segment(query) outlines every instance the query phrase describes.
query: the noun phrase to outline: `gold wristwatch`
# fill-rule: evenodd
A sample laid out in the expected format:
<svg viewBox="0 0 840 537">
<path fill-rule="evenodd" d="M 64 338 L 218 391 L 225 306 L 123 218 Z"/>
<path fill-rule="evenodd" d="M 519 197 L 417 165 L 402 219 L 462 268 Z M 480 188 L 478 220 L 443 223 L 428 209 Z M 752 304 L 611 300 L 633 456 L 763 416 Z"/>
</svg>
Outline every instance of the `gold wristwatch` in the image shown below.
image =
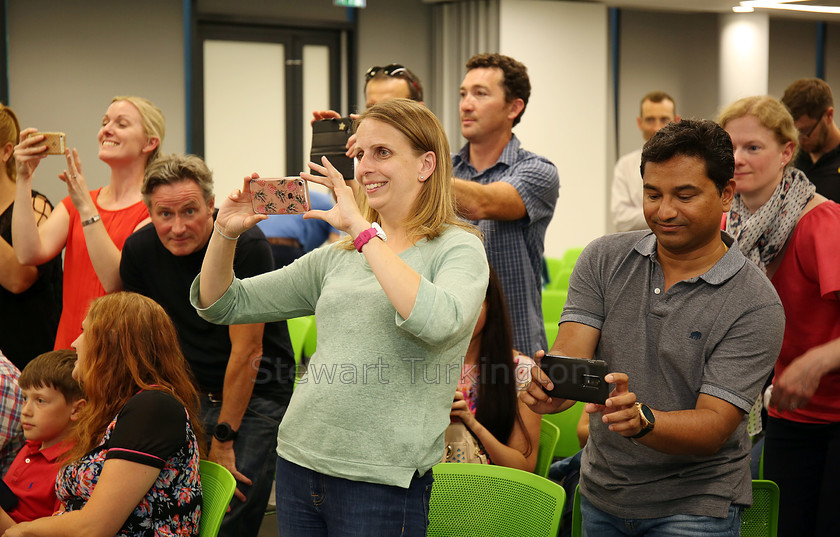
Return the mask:
<svg viewBox="0 0 840 537">
<path fill-rule="evenodd" d="M 643 437 L 654 429 L 655 425 L 655 417 L 651 409 L 645 404 L 637 402 L 635 406 L 639 414 L 642 426 L 640 432 L 629 438 L 638 439 Z"/>
</svg>

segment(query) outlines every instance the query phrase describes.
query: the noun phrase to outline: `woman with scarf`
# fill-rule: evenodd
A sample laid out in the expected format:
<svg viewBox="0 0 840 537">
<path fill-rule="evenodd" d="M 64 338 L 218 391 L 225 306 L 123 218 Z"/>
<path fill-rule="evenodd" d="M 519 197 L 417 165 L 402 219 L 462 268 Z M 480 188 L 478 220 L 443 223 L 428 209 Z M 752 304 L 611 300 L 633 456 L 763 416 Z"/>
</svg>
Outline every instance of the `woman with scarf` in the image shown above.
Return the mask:
<svg viewBox="0 0 840 537">
<path fill-rule="evenodd" d="M 798 140 L 808 136 L 797 131 L 791 116 L 783 105 L 770 96 L 742 98 L 723 110 L 718 121 L 732 138 L 735 160 L 736 195 L 726 219 L 726 230 L 736 238 L 743 253 L 765 271 L 777 290 L 785 310 L 786 322 L 783 344 L 774 372 L 764 453 L 765 477 L 776 482 L 781 490 L 779 536 L 829 535 L 835 532 L 834 507 L 840 495 L 840 379 L 840 206 L 815 192 L 815 187 L 801 171 L 790 166 L 796 153 Z"/>
</svg>

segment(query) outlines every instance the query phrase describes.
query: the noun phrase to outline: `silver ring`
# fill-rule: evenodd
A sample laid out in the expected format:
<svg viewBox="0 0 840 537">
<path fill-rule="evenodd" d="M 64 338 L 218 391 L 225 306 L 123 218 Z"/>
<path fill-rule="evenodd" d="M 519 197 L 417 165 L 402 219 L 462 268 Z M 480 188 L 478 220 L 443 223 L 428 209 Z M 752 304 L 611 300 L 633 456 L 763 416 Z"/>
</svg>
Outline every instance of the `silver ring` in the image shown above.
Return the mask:
<svg viewBox="0 0 840 537">
<path fill-rule="evenodd" d="M 77 178 L 77 174 L 71 174 L 71 178 L 75 179 Z"/>
</svg>

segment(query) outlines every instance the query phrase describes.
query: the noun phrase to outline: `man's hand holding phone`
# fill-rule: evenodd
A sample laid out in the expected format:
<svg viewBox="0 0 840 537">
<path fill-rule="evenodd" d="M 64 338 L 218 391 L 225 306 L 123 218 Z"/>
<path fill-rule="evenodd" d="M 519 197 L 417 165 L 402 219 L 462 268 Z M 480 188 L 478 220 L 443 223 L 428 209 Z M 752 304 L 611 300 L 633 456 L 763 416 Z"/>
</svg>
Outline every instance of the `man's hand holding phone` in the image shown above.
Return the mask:
<svg viewBox="0 0 840 537">
<path fill-rule="evenodd" d="M 608 425 L 610 430 L 628 438 L 640 432 L 642 426 L 638 411 L 635 406 L 636 400 L 636 394 L 629 391 L 629 378 L 627 374 L 614 372 L 606 375 L 606 381 L 616 385 L 604 405 L 589 403 L 585 406 L 585 411 L 590 414 L 601 413 L 603 422 Z"/>
<path fill-rule="evenodd" d="M 540 367 L 540 363 L 545 355 L 544 351 L 540 350 L 535 354 L 534 359 L 536 365 L 532 367 L 531 373 L 531 381 L 526 390 L 520 392 L 519 398 L 534 412 L 540 414 L 550 414 L 562 411 L 573 405 L 575 401 L 551 397 L 547 392 L 554 389 L 554 385 L 547 375 Z"/>
<path fill-rule="evenodd" d="M 337 112 L 332 110 L 315 110 L 313 113 L 313 119 L 311 122 L 312 125 L 316 121 L 327 119 L 341 119 L 342 116 Z M 346 150 L 345 155 L 351 159 L 355 157 L 356 136 L 354 132 L 348 139 L 345 146 Z M 349 114 L 349 118 L 354 121 L 358 120 L 359 114 Z M 313 159 L 313 161 L 319 162 L 318 161 Z"/>
</svg>

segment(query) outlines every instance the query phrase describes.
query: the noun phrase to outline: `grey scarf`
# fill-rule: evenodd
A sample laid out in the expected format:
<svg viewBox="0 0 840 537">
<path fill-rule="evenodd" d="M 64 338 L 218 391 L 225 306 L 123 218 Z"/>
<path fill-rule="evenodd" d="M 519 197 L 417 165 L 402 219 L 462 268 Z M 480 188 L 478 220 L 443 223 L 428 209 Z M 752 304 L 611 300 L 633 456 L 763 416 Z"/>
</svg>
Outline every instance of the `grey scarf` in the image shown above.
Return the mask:
<svg viewBox="0 0 840 537">
<path fill-rule="evenodd" d="M 740 249 L 744 255 L 764 270 L 782 250 L 795 227 L 803 208 L 814 197 L 815 187 L 804 173 L 795 168 L 789 168 L 784 172 L 782 180 L 768 201 L 752 214 L 742 200 L 740 195 L 736 193 L 726 222 L 726 231 L 736 238 Z"/>
</svg>

